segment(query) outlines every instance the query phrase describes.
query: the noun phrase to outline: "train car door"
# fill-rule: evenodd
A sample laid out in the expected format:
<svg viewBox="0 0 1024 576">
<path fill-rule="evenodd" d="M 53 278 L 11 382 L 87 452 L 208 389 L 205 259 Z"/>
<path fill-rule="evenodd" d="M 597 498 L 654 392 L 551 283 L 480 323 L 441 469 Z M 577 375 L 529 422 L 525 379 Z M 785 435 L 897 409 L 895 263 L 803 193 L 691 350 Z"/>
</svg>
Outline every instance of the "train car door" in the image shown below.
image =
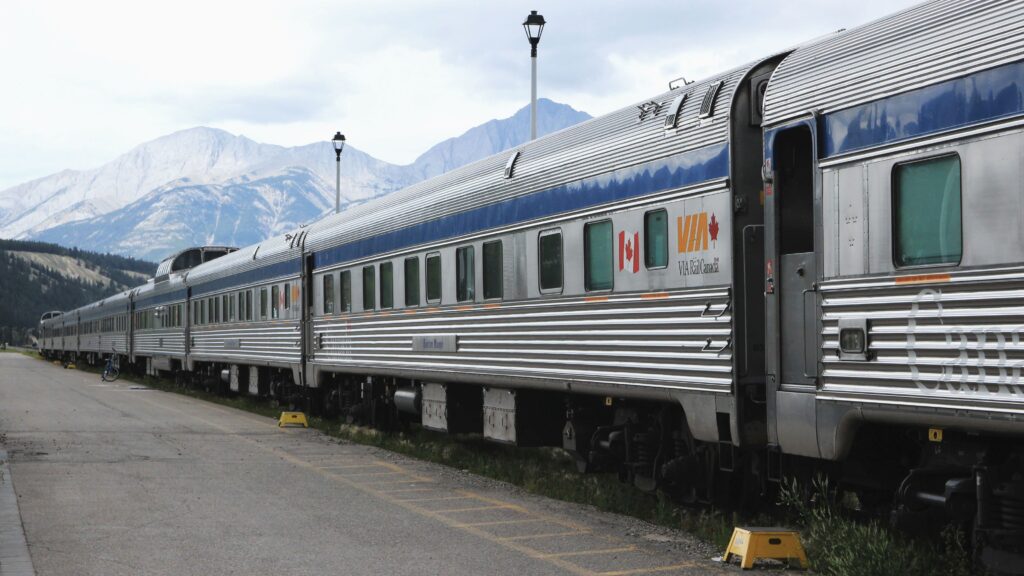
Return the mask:
<svg viewBox="0 0 1024 576">
<path fill-rule="evenodd" d="M 816 191 L 816 150 L 813 118 L 773 130 L 766 134 L 765 162 L 766 272 L 766 336 L 769 408 L 769 440 L 788 453 L 818 457 L 815 397 L 820 349 L 817 286 L 820 264 L 818 254 L 820 219 L 816 207 L 820 205 Z"/>
</svg>

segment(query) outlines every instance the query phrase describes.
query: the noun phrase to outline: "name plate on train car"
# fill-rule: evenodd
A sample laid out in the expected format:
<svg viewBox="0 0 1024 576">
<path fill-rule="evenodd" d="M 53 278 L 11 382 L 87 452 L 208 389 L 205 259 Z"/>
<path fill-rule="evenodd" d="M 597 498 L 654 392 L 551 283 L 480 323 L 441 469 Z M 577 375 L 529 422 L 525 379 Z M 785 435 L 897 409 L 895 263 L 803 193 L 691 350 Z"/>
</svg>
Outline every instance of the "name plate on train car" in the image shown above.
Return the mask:
<svg viewBox="0 0 1024 576">
<path fill-rule="evenodd" d="M 419 352 L 457 352 L 457 336 L 453 334 L 446 334 L 444 335 L 418 335 L 412 337 L 412 350 Z"/>
<path fill-rule="evenodd" d="M 241 343 L 240 339 L 225 339 L 223 348 L 229 350 L 237 350 L 241 348 Z"/>
</svg>

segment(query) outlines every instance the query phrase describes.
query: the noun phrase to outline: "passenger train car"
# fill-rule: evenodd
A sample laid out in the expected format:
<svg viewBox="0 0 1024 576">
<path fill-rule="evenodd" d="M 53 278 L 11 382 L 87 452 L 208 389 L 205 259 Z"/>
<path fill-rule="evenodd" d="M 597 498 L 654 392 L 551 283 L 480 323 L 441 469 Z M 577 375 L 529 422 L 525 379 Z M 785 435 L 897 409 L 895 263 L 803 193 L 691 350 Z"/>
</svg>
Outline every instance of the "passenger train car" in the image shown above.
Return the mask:
<svg viewBox="0 0 1024 576">
<path fill-rule="evenodd" d="M 432 430 L 481 433 L 491 440 L 520 445 L 560 445 L 575 455 L 582 469 L 613 469 L 643 489 L 665 488 L 690 501 L 708 501 L 737 489 L 756 494 L 783 477 L 824 469 L 858 491 L 866 503 L 894 493 L 901 519 L 949 518 L 973 525 L 977 540 L 1007 548 L 1024 543 L 1024 390 L 1021 385 L 1024 281 L 1024 2 L 1020 1 L 935 0 L 857 28 L 830 35 L 548 136 L 242 250 L 197 249 L 174 259 L 148 285 L 79 310 L 47 314 L 40 322 L 46 354 L 103 356 L 108 341 L 93 336 L 94 323 L 124 314 L 129 324 L 113 324 L 126 341 L 108 340 L 117 352 L 146 369 L 206 381 L 223 377 L 234 392 L 304 399 L 314 409 L 380 424 L 411 417 Z"/>
</svg>

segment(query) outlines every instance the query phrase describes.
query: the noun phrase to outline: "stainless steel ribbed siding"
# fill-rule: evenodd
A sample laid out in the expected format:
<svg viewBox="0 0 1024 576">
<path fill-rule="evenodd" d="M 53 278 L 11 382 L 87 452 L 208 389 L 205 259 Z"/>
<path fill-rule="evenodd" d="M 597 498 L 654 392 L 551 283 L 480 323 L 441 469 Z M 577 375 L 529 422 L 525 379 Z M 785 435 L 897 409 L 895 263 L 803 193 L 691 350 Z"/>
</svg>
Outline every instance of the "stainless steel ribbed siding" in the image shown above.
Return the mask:
<svg viewBox="0 0 1024 576">
<path fill-rule="evenodd" d="M 956 273 L 947 283 L 895 286 L 891 280 L 824 283 L 821 288 L 823 297 L 823 375 L 819 398 L 868 403 L 892 403 L 972 411 L 1024 414 L 1024 269 L 1010 269 L 985 272 Z M 840 318 L 868 318 L 870 347 L 875 358 L 865 362 L 840 360 L 838 353 L 838 323 Z"/>
<path fill-rule="evenodd" d="M 564 382 L 728 392 L 732 382 L 732 350 L 714 351 L 724 347 L 731 336 L 732 318 L 726 308 L 730 300 L 729 289 L 723 288 L 677 291 L 655 298 L 636 295 L 611 296 L 607 299 L 569 298 L 455 308 L 407 310 L 316 319 L 314 341 L 322 337 L 323 347 L 315 350 L 311 362 L 336 371 L 359 373 L 368 370 L 386 370 L 393 374 L 435 372 L 443 382 L 447 373 L 473 374 L 485 381 L 520 385 L 528 378 Z M 457 339 L 457 352 L 413 352 L 413 337 L 429 335 L 454 335 Z"/>
<path fill-rule="evenodd" d="M 297 364 L 301 359 L 301 336 L 298 320 L 193 327 L 191 331 L 192 343 L 190 356 L 193 360 L 257 365 L 276 364 L 274 365 Z"/>
<path fill-rule="evenodd" d="M 764 103 L 764 126 L 782 123 L 812 111 L 827 113 L 1022 59 L 1024 55 L 1024 0 L 939 0 L 923 4 L 799 48 L 784 60 L 775 71 L 767 90 Z"/>
<path fill-rule="evenodd" d="M 185 343 L 184 328 L 177 328 L 136 330 L 134 334 L 134 355 L 139 356 L 166 356 L 185 357 Z"/>
<path fill-rule="evenodd" d="M 512 151 L 507 151 L 412 186 L 382 198 L 328 217 L 310 226 L 305 249 L 316 251 L 553 187 L 656 159 L 726 141 L 728 137 L 728 115 L 735 86 L 750 67 L 746 66 L 721 76 L 682 87 L 650 99 L 661 106 L 659 112 L 639 122 L 637 108 L 632 106 L 517 147 L 521 153 L 511 180 L 503 177 L 504 167 Z M 700 104 L 709 86 L 719 80 L 724 81 L 716 102 L 714 116 L 702 123 L 698 120 Z M 678 130 L 665 134 L 664 119 L 669 105 L 677 95 L 684 92 L 689 94 L 679 115 Z"/>
</svg>

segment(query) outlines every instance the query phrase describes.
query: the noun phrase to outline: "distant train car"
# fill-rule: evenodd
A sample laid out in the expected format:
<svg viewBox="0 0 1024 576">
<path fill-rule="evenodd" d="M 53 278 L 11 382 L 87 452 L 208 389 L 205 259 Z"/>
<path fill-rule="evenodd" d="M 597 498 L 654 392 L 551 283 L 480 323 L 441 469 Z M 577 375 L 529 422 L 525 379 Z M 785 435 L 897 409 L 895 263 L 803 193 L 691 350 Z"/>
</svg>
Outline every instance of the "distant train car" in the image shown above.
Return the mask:
<svg viewBox="0 0 1024 576">
<path fill-rule="evenodd" d="M 46 357 L 51 357 L 58 353 L 62 348 L 62 339 L 60 319 L 63 313 L 59 311 L 51 311 L 41 314 L 39 330 L 39 352 Z"/>
<path fill-rule="evenodd" d="M 187 282 L 190 292 L 191 312 L 189 370 L 215 377 L 224 372 L 231 390 L 263 395 L 302 382 L 302 331 L 304 291 L 302 285 L 303 258 L 302 249 L 303 230 L 294 234 L 272 239 L 225 256 L 210 264 L 199 266 L 187 274 Z"/>
<path fill-rule="evenodd" d="M 80 323 L 79 353 L 89 365 L 99 364 L 102 359 L 112 354 L 127 356 L 129 352 L 128 345 L 128 326 L 131 307 L 131 291 L 126 291 L 95 303 L 77 309 Z"/>
</svg>

